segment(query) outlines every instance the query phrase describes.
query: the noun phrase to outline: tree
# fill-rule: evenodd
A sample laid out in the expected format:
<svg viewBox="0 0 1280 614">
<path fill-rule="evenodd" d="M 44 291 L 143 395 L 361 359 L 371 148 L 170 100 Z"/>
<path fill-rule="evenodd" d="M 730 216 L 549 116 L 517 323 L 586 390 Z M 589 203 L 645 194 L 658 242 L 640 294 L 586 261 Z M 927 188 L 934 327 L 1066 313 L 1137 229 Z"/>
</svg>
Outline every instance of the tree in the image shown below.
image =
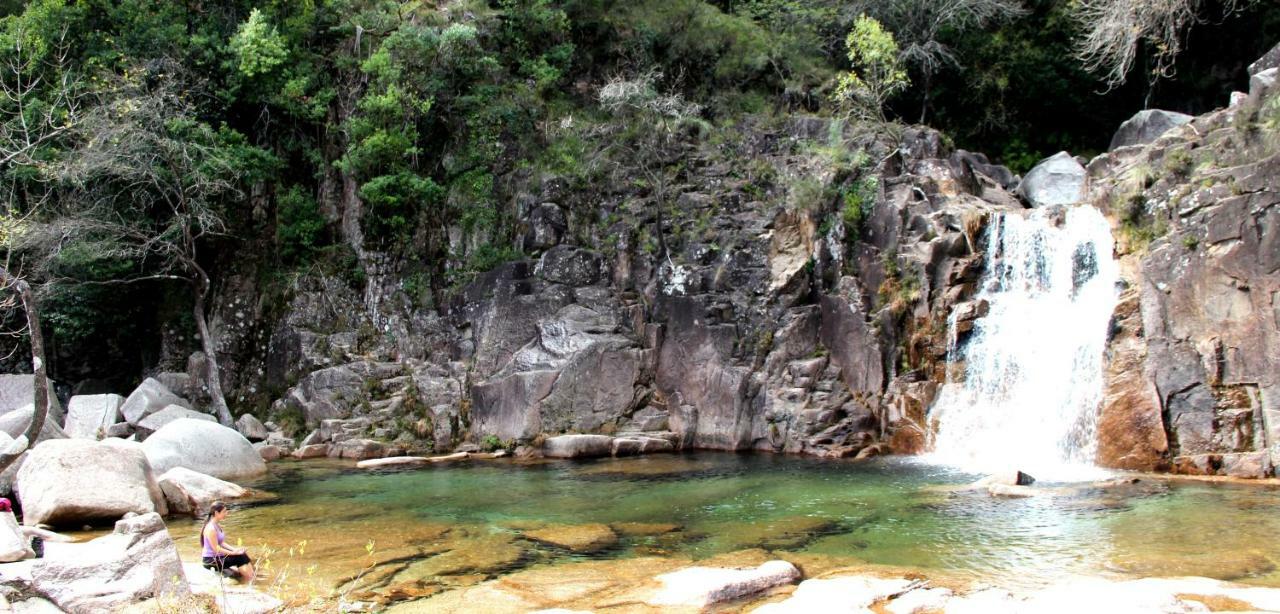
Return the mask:
<svg viewBox="0 0 1280 614">
<path fill-rule="evenodd" d="M 598 98 L 603 108 L 614 114 L 631 116 L 649 128 L 640 132 L 636 146 L 637 160 L 655 199 L 655 215 L 654 226 L 660 254 L 671 265 L 670 258 L 663 231 L 663 212 L 667 199 L 667 181 L 666 167 L 674 156 L 677 129 L 682 122 L 698 116 L 702 109 L 701 105 L 687 101 L 679 93 L 662 93 L 657 88 L 657 83 L 662 77 L 661 73 L 650 71 L 631 79 L 616 77 L 601 88 Z"/>
<path fill-rule="evenodd" d="M 1076 55 L 1090 71 L 1100 75 L 1109 88 L 1123 84 L 1144 47 L 1150 52 L 1149 81 L 1171 76 L 1175 59 L 1182 49 L 1182 40 L 1188 28 L 1201 19 L 1203 0 L 1079 0 L 1074 3 L 1074 15 L 1081 29 L 1076 46 Z M 1229 14 L 1257 0 L 1224 0 L 1219 4 L 1223 14 Z"/>
<path fill-rule="evenodd" d="M 846 39 L 847 57 L 852 70 L 839 76 L 834 97 L 837 104 L 847 112 L 885 122 L 884 106 L 890 97 L 906 88 L 910 83 L 907 73 L 903 68 L 898 46 L 892 34 L 875 19 L 862 14 L 854 23 Z"/>
<path fill-rule="evenodd" d="M 890 30 L 899 46 L 898 57 L 904 64 L 914 68 L 922 79 L 921 88 L 923 94 L 919 122 L 924 123 L 927 117 L 930 88 L 935 74 L 949 66 L 959 66 L 960 62 L 953 49 L 941 41 L 944 32 L 953 35 L 975 28 L 982 28 L 994 23 L 1006 22 L 1025 13 L 1021 0 L 877 0 L 866 4 L 864 10 Z"/>
<path fill-rule="evenodd" d="M 61 7 L 47 3 L 31 9 L 32 17 L 16 16 L 5 19 L 0 34 L 0 204 L 0 251 L 4 256 L 0 267 L 0 310 L 9 311 L 22 308 L 26 322 L 14 335 L 28 337 L 33 376 L 33 414 L 25 434 L 27 445 L 34 445 L 46 421 L 50 401 L 45 350 L 38 302 L 21 264 L 15 265 L 16 242 L 25 229 L 27 220 L 37 212 L 49 197 L 41 170 L 52 160 L 51 146 L 77 125 L 83 93 L 75 73 L 68 68 L 69 46 L 67 26 L 56 15 Z M 0 452 L 0 472 L 15 462 L 24 449 Z M 44 31 L 40 25 L 59 24 L 57 28 Z"/>
<path fill-rule="evenodd" d="M 50 227 L 58 239 L 45 241 L 52 246 L 46 264 L 53 272 L 70 258 L 129 261 L 136 264 L 131 274 L 110 279 L 68 281 L 94 283 L 134 283 L 147 280 L 178 280 L 188 284 L 192 292 L 192 314 L 208 367 L 206 375 L 211 405 L 220 422 L 228 426 L 233 422 L 223 394 L 217 356 L 218 342 L 208 324 L 208 300 L 212 285 L 204 250 L 208 241 L 225 235 L 227 205 L 243 197 L 239 187 L 273 164 L 269 153 L 246 144 L 243 136 L 227 128 L 216 129 L 200 121 L 178 83 L 176 67 L 160 63 L 152 71 L 138 71 L 117 82 L 113 96 L 87 113 L 77 131 L 79 142 L 58 169 L 58 177 L 68 190 Z"/>
</svg>

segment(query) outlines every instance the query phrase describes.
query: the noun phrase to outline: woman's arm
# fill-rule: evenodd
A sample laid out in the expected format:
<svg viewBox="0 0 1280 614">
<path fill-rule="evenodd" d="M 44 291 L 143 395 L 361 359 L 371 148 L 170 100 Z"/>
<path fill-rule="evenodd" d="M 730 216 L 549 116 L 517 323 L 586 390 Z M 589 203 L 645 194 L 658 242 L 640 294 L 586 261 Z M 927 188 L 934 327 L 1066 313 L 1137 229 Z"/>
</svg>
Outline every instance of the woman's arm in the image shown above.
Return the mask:
<svg viewBox="0 0 1280 614">
<path fill-rule="evenodd" d="M 217 528 L 212 524 L 210 524 L 205 527 L 204 536 L 205 543 L 210 544 L 215 554 L 222 556 L 240 554 L 246 553 L 243 549 L 239 550 L 231 549 L 226 547 L 224 542 L 218 540 Z"/>
</svg>

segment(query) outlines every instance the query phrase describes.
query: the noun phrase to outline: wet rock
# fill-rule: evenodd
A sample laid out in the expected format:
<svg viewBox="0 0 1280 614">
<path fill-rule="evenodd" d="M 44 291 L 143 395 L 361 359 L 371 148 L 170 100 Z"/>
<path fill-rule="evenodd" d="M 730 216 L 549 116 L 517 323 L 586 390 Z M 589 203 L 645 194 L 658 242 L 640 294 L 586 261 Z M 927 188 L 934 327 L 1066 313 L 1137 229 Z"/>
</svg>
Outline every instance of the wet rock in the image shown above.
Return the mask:
<svg viewBox="0 0 1280 614">
<path fill-rule="evenodd" d="M 1038 496 L 1044 494 L 1043 492 L 1027 486 L 1012 485 L 1000 483 L 987 484 L 987 490 L 990 495 L 995 497 L 1016 498 L 1026 498 Z"/>
<path fill-rule="evenodd" d="M 1085 168 L 1067 152 L 1060 152 L 1037 164 L 1023 179 L 1016 191 L 1033 207 L 1076 204 L 1084 197 L 1084 185 L 1086 174 Z"/>
<path fill-rule="evenodd" d="M 64 429 L 69 437 L 89 439 L 101 439 L 107 436 L 108 429 L 122 420 L 120 409 L 125 399 L 117 394 L 99 394 L 97 395 L 78 395 L 71 398 L 68 403 L 68 409 Z"/>
<path fill-rule="evenodd" d="M 118 519 L 128 513 L 168 512 L 166 502 L 142 447 L 136 443 L 117 440 L 92 441 L 79 439 L 47 441 L 30 451 L 18 472 L 16 485 L 24 513 L 24 524 L 81 525 L 87 522 Z"/>
<path fill-rule="evenodd" d="M 1134 116 L 1122 123 L 1113 136 L 1109 147 L 1110 151 L 1125 146 L 1149 144 L 1170 130 L 1191 121 L 1192 116 L 1180 113 L 1154 109 L 1148 109 L 1137 112 Z"/>
<path fill-rule="evenodd" d="M 609 548 L 617 543 L 617 536 L 609 526 L 601 524 L 586 524 L 585 525 L 553 526 L 524 532 L 525 537 L 538 542 L 569 550 L 576 553 L 589 553 Z"/>
<path fill-rule="evenodd" d="M 543 446 L 543 455 L 552 458 L 592 458 L 610 456 L 612 452 L 613 437 L 602 435 L 572 434 L 552 437 L 546 439 Z"/>
<path fill-rule="evenodd" d="M 735 600 L 759 593 L 774 587 L 793 583 L 800 579 L 801 574 L 795 566 L 788 562 L 775 560 L 767 562 L 754 569 L 734 569 L 703 567 L 690 567 L 658 576 L 657 580 L 662 583 L 662 588 L 645 602 L 650 605 L 659 606 L 680 606 L 700 608 Z"/>
<path fill-rule="evenodd" d="M 454 576 L 472 574 L 489 574 L 506 570 L 520 560 L 523 555 L 523 550 L 513 542 L 510 536 L 502 534 L 465 534 L 453 537 L 445 543 L 447 550 L 424 560 L 411 564 L 400 576 L 406 578 L 420 578 L 436 576 Z"/>
<path fill-rule="evenodd" d="M 1003 473 L 993 474 L 979 480 L 975 485 L 982 486 L 986 486 L 994 484 L 998 484 L 1012 486 L 1030 486 L 1036 482 L 1034 477 L 1021 471 L 1011 471 Z"/>
<path fill-rule="evenodd" d="M 121 413 L 127 422 L 136 425 L 143 419 L 170 406 L 175 405 L 189 410 L 193 409 L 190 403 L 175 394 L 166 388 L 158 381 L 152 378 L 147 378 L 127 397 L 120 409 Z"/>
<path fill-rule="evenodd" d="M 182 418 L 166 424 L 147 439 L 143 445 L 147 459 L 154 470 L 163 473 L 175 467 L 183 467 L 222 479 L 232 479 L 259 475 L 266 472 L 266 466 L 260 455 L 244 437 L 234 430 L 211 421 Z"/>
<path fill-rule="evenodd" d="M 246 413 L 240 416 L 235 425 L 237 430 L 251 442 L 259 442 L 267 439 L 269 434 L 267 428 L 254 415 Z"/>
<path fill-rule="evenodd" d="M 157 480 L 166 500 L 170 512 L 176 514 L 187 514 L 195 516 L 202 516 L 206 514 L 210 505 L 216 501 L 232 499 L 244 496 L 249 493 L 245 488 L 183 467 L 175 467 L 162 474 Z"/>
<path fill-rule="evenodd" d="M 722 550 L 738 550 L 752 548 L 763 548 L 769 550 L 794 550 L 831 531 L 839 525 L 831 519 L 802 516 L 792 516 L 775 519 L 744 522 L 724 523 L 711 530 L 708 542 L 716 544 Z"/>
<path fill-rule="evenodd" d="M 178 597 L 189 595 L 190 591 L 177 550 L 159 514 L 150 513 L 117 522 L 114 533 L 83 544 L 67 544 L 59 549 L 60 554 L 37 560 L 31 571 L 34 588 L 49 598 L 60 608 L 72 614 L 94 614 L 128 606 L 143 600 L 163 596 Z"/>
<path fill-rule="evenodd" d="M 1268 452 L 1252 452 L 1250 453 L 1231 453 L 1220 455 L 1221 469 L 1222 474 L 1233 477 L 1246 478 L 1261 478 L 1270 477 L 1273 472 Z"/>
<path fill-rule="evenodd" d="M 1147 345 L 1143 337 L 1143 325 L 1138 292 L 1131 290 L 1123 293 L 1113 318 L 1117 331 L 1108 347 L 1103 400 L 1099 414 L 1097 463 L 1103 466 L 1128 470 L 1151 471 L 1167 466 L 1166 455 L 1169 447 L 1157 388 L 1145 372 Z"/>
<path fill-rule="evenodd" d="M 650 523 L 630 522 L 612 523 L 610 526 L 617 534 L 628 537 L 643 536 L 652 536 L 676 532 L 681 529 L 680 525 L 669 523 Z"/>
<path fill-rule="evenodd" d="M 802 581 L 790 598 L 781 602 L 767 604 L 753 611 L 759 614 L 800 614 L 825 610 L 835 603 L 850 612 L 864 611 L 874 604 L 906 591 L 916 583 L 906 579 L 885 579 L 863 576 L 853 576 L 808 580 Z"/>
</svg>

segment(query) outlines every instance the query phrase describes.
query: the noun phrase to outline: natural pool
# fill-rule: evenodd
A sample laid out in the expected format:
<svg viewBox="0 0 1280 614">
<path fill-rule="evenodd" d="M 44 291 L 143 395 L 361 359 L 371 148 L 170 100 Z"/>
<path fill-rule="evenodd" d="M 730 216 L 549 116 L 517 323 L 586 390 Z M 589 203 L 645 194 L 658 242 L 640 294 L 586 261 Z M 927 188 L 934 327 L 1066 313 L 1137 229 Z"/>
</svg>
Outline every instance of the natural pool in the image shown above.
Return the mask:
<svg viewBox="0 0 1280 614">
<path fill-rule="evenodd" d="M 708 452 L 580 462 L 479 461 L 406 470 L 368 471 L 330 461 L 277 463 L 255 487 L 274 493 L 276 498 L 237 507 L 226 524 L 231 539 L 239 538 L 260 554 L 271 548 L 264 581 L 287 587 L 296 594 L 323 594 L 335 586 L 366 598 L 410 598 L 480 581 L 520 569 L 572 561 L 658 556 L 697 560 L 751 548 L 836 561 L 912 568 L 931 577 L 980 581 L 1011 588 L 1032 588 L 1069 574 L 1132 576 L 1196 575 L 1280 587 L 1275 561 L 1280 554 L 1280 494 L 1273 485 L 1186 481 L 1143 476 L 1136 482 L 1104 487 L 1039 485 L 1052 496 L 1023 499 L 992 498 L 984 491 L 963 488 L 978 477 L 900 457 L 858 462 Z M 542 530 L 592 524 L 609 526 L 616 539 L 597 540 L 576 552 L 529 538 Z M 186 559 L 197 558 L 197 522 L 169 524 Z M 343 581 L 359 575 L 355 586 Z"/>
</svg>

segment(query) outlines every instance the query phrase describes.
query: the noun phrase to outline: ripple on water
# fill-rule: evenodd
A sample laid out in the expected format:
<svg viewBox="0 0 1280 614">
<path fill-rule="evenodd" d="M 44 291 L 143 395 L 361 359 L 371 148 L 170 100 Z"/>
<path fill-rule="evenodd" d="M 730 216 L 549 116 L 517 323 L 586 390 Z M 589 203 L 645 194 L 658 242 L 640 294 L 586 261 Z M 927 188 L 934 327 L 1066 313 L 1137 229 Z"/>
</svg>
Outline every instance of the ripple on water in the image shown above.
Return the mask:
<svg viewBox="0 0 1280 614">
<path fill-rule="evenodd" d="M 1280 550 L 1280 504 L 1273 490 L 1243 486 L 1141 479 L 1137 484 L 1052 486 L 1052 496 L 1010 500 L 963 488 L 973 476 L 896 459 L 846 463 L 787 457 L 702 453 L 587 462 L 551 462 L 528 466 L 499 462 L 367 473 L 336 463 L 277 463 L 257 487 L 275 491 L 276 500 L 236 509 L 227 522 L 228 535 L 269 556 L 264 582 L 287 588 L 292 596 L 344 591 L 389 601 L 443 592 L 432 600 L 491 578 L 586 561 L 625 561 L 658 555 L 664 561 L 704 561 L 748 548 L 772 556 L 908 567 L 931 573 L 1031 588 L 1068 573 L 1130 575 L 1200 575 L 1280 586 L 1273 553 Z M 198 558 L 197 522 L 170 524 L 185 558 Z"/>
</svg>

